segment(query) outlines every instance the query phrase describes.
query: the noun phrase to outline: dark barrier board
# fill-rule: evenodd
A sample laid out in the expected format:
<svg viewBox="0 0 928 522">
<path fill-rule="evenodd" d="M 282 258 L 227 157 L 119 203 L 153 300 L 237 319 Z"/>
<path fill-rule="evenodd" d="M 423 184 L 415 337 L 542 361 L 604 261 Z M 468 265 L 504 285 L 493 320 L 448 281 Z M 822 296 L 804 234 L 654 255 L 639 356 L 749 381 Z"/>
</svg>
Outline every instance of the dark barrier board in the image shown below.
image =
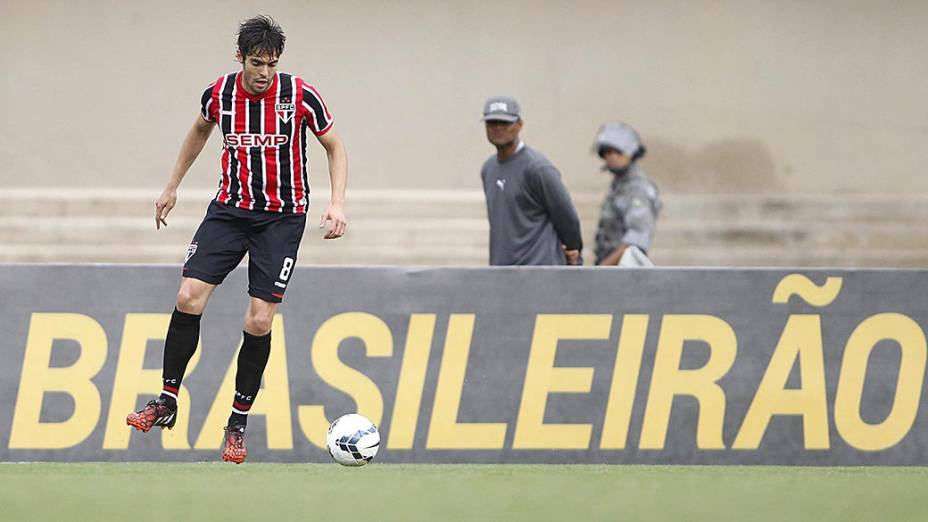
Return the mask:
<svg viewBox="0 0 928 522">
<path fill-rule="evenodd" d="M 926 271 L 619 269 L 522 268 L 484 269 L 321 267 L 296 269 L 273 328 L 272 354 L 248 429 L 250 461 L 327 462 L 324 440 L 328 422 L 343 413 L 358 411 L 378 423 L 383 439 L 379 462 L 636 463 L 697 464 L 928 465 L 928 426 L 924 405 L 926 299 L 928 279 Z M 176 266 L 0 266 L 0 354 L 0 461 L 215 460 L 231 404 L 235 362 L 247 300 L 245 271 L 238 268 L 214 294 L 202 322 L 201 345 L 183 382 L 178 423 L 172 432 L 131 433 L 124 416 L 158 394 L 163 341 L 179 282 Z"/>
</svg>

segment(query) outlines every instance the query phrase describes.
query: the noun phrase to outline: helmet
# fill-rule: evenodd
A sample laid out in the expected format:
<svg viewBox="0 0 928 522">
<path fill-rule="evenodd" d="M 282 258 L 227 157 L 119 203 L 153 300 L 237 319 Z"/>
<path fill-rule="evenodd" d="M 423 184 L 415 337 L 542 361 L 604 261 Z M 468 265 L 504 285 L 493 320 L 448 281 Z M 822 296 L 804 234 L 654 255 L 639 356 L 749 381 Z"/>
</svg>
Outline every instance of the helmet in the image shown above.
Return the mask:
<svg viewBox="0 0 928 522">
<path fill-rule="evenodd" d="M 639 134 L 630 126 L 622 122 L 606 122 L 599 129 L 594 146 L 594 152 L 601 157 L 604 155 L 606 149 L 613 149 L 630 156 L 636 160 L 644 156 L 646 152 L 646 148 L 642 143 Z"/>
</svg>

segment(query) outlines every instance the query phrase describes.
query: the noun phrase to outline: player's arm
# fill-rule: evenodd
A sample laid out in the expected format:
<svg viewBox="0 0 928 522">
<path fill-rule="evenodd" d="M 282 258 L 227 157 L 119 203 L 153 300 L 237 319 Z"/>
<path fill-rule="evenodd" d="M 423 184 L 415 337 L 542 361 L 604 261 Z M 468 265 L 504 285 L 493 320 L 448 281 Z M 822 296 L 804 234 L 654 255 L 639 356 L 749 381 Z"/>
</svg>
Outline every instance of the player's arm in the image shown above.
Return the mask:
<svg viewBox="0 0 928 522">
<path fill-rule="evenodd" d="M 175 205 L 177 198 L 177 189 L 192 164 L 198 156 L 207 142 L 216 123 L 205 120 L 202 116 L 198 115 L 193 125 L 188 132 L 183 142 L 174 167 L 166 186 L 156 203 L 155 216 L 156 226 L 158 230 L 162 224 L 167 226 L 166 218 Z"/>
<path fill-rule="evenodd" d="M 331 222 L 331 226 L 325 235 L 323 239 L 336 239 L 344 235 L 347 225 L 344 213 L 344 209 L 347 181 L 347 154 L 346 149 L 342 141 L 334 130 L 331 129 L 316 138 L 325 149 L 327 154 L 331 189 L 330 202 L 321 216 L 320 228 L 324 228 L 327 222 Z"/>
</svg>

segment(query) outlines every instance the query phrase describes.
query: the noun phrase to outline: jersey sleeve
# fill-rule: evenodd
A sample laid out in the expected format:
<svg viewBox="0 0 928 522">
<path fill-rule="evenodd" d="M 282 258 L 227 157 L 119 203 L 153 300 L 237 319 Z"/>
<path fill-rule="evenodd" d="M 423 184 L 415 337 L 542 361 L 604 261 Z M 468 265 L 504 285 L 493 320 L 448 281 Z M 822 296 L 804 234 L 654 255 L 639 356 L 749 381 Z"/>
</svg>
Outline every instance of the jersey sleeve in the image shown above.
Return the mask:
<svg viewBox="0 0 928 522">
<path fill-rule="evenodd" d="M 212 82 L 203 92 L 201 97 L 200 112 L 201 116 L 205 121 L 213 123 L 216 121 L 215 116 L 215 112 L 213 94 L 216 82 Z"/>
<path fill-rule="evenodd" d="M 304 115 L 312 132 L 317 136 L 321 136 L 327 133 L 331 128 L 334 121 L 322 97 L 314 87 L 305 83 L 300 82 L 302 92 L 301 94 L 302 102 L 300 108 Z"/>
</svg>

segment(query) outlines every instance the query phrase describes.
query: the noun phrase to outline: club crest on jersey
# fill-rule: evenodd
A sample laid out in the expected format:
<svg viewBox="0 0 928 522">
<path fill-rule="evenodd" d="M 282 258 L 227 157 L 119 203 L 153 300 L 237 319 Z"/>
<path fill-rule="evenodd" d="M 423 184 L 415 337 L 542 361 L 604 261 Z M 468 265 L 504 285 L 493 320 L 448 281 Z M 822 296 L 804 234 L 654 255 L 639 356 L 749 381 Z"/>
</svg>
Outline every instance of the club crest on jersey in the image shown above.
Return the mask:
<svg viewBox="0 0 928 522">
<path fill-rule="evenodd" d="M 295 112 L 295 106 L 289 98 L 282 98 L 279 103 L 275 104 L 275 111 L 278 116 L 284 123 L 288 123 L 292 119 Z"/>
<path fill-rule="evenodd" d="M 196 253 L 198 245 L 198 243 L 194 242 L 189 245 L 187 250 L 185 259 L 185 263 L 190 260 L 191 257 Z"/>
</svg>

